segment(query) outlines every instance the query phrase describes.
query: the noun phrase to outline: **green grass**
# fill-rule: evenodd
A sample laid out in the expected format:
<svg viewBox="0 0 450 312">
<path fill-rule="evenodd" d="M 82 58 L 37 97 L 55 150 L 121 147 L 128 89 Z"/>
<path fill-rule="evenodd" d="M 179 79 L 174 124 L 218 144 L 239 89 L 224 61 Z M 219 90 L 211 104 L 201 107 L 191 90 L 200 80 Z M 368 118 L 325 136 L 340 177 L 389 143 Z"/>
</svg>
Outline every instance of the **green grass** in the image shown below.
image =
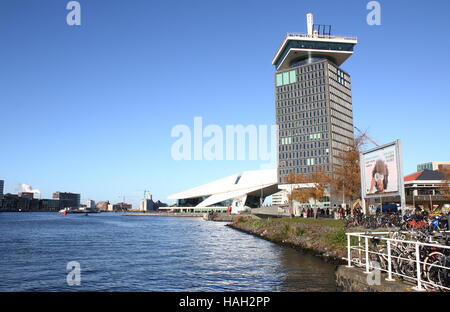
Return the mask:
<svg viewBox="0 0 450 312">
<path fill-rule="evenodd" d="M 293 223 L 309 225 L 320 225 L 334 228 L 339 229 L 343 229 L 345 223 L 341 220 L 329 219 L 325 219 L 303 218 L 297 217 L 295 218 L 284 218 L 275 220 L 272 222 L 277 222 L 290 224 Z"/>
<path fill-rule="evenodd" d="M 338 230 L 328 234 L 327 237 L 330 242 L 331 243 L 337 246 L 344 247 L 346 246 L 347 242 L 347 237 L 346 233 L 344 229 L 340 229 Z"/>
<path fill-rule="evenodd" d="M 241 216 L 239 216 L 235 218 L 234 222 L 237 223 L 246 223 L 248 220 L 249 219 Z"/>
<path fill-rule="evenodd" d="M 335 246 L 339 247 L 343 247 L 346 248 L 347 244 L 347 237 L 346 232 L 350 232 L 349 231 L 344 229 L 340 229 L 335 231 L 328 234 L 327 233 L 327 238 L 329 242 Z M 357 244 L 359 240 L 355 237 L 351 237 L 351 243 L 353 246 Z"/>
<path fill-rule="evenodd" d="M 265 226 L 265 224 L 259 220 L 257 220 L 252 223 L 253 227 L 256 227 L 254 228 L 259 229 Z"/>
<path fill-rule="evenodd" d="M 303 218 L 298 217 L 292 218 L 281 218 L 259 219 L 244 217 L 241 219 L 234 221 L 237 223 L 242 223 L 243 227 L 248 229 L 252 229 L 257 233 L 267 229 L 265 236 L 274 241 L 291 241 L 297 244 L 303 244 L 309 248 L 317 248 L 326 252 L 332 251 L 342 255 L 345 250 L 347 243 L 347 237 L 343 220 L 325 219 Z"/>
<path fill-rule="evenodd" d="M 305 231 L 303 228 L 299 227 L 297 227 L 296 231 L 296 235 L 299 236 L 300 236 L 304 235 Z"/>
<path fill-rule="evenodd" d="M 286 235 L 288 234 L 290 230 L 290 226 L 289 224 L 285 224 L 283 227 L 282 233 L 285 235 Z"/>
</svg>

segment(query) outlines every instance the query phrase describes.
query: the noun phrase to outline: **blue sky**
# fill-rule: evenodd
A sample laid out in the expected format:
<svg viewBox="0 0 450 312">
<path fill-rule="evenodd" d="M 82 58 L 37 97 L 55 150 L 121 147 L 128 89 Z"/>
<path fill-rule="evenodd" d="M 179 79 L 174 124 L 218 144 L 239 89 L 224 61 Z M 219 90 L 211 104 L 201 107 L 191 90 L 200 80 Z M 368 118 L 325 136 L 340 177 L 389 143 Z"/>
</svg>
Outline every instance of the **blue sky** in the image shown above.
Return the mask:
<svg viewBox="0 0 450 312">
<path fill-rule="evenodd" d="M 232 125 L 271 124 L 275 122 L 272 57 L 287 32 L 306 32 L 305 14 L 314 13 L 316 23 L 333 25 L 333 34 L 359 36 L 355 53 L 342 67 L 352 75 L 354 122 L 360 129 L 369 129 L 369 134 L 381 144 L 401 138 L 403 145 L 405 174 L 414 172 L 417 163 L 435 160 L 450 160 L 449 129 L 450 106 L 448 97 L 450 62 L 448 57 L 450 20 L 447 16 L 450 9 L 450 1 L 382 1 L 382 26 L 369 26 L 366 22 L 367 0 L 291 1 L 131 1 L 81 0 L 81 26 L 67 26 L 66 0 L 1 0 L 0 5 L 0 125 L 2 144 L 0 156 L 0 178 L 5 180 L 5 192 L 16 192 L 20 183 L 30 184 L 43 192 L 43 197 L 50 197 L 53 191 L 81 192 L 83 199 L 119 201 L 123 195 L 135 204 L 145 189 L 149 189 L 157 199 L 166 200 L 167 195 L 237 172 L 261 168 L 261 161 L 174 161 L 171 156 L 171 146 L 176 140 L 169 135 L 176 124 L 193 125 L 194 116 L 202 116 L 204 124 Z"/>
</svg>

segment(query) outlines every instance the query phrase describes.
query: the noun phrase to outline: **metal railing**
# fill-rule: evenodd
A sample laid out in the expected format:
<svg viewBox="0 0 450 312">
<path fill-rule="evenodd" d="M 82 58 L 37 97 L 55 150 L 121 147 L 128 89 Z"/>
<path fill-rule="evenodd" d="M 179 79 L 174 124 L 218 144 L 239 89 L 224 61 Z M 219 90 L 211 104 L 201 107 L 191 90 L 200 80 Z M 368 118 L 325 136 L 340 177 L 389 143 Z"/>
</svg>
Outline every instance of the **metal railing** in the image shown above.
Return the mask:
<svg viewBox="0 0 450 312">
<path fill-rule="evenodd" d="M 369 274 L 373 270 L 379 269 L 382 272 L 387 273 L 386 281 L 394 281 L 394 276 L 416 284 L 414 289 L 418 291 L 433 290 L 450 291 L 450 246 L 444 245 L 434 241 L 427 242 L 423 242 L 415 240 L 405 239 L 411 233 L 405 232 L 370 232 L 365 233 L 346 233 L 347 237 L 347 258 L 343 259 L 347 261 L 349 267 L 355 266 L 365 268 L 365 273 Z"/>
<path fill-rule="evenodd" d="M 325 39 L 340 40 L 353 41 L 357 41 L 357 37 L 355 36 L 346 36 L 326 35 L 322 35 L 316 34 L 312 35 L 295 33 L 287 33 L 284 40 L 285 40 L 289 37 L 293 37 L 301 39 L 309 38 L 312 39 Z M 276 52 L 272 58 L 276 58 L 279 53 L 280 53 L 281 49 L 281 46 Z"/>
<path fill-rule="evenodd" d="M 355 36 L 347 36 L 327 35 L 322 35 L 316 34 L 312 35 L 296 33 L 287 33 L 286 38 L 289 37 L 308 38 L 330 39 L 341 40 L 346 40 L 357 41 L 357 37 Z"/>
</svg>

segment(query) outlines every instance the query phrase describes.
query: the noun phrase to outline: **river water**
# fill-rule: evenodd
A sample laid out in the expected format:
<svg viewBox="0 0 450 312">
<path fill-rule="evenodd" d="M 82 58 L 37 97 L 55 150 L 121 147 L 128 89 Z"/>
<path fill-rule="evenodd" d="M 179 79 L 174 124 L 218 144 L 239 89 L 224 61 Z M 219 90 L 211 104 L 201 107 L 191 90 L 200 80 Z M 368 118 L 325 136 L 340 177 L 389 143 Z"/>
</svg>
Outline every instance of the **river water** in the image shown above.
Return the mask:
<svg viewBox="0 0 450 312">
<path fill-rule="evenodd" d="M 315 257 L 290 248 L 280 246 L 256 237 L 226 227 L 225 223 L 204 221 L 200 218 L 143 217 L 107 213 L 93 214 L 88 216 L 75 214 L 64 216 L 57 213 L 0 213 L 0 291 L 194 291 L 335 291 L 334 266 Z M 66 278 L 71 269 L 66 267 L 70 261 L 77 261 L 80 266 L 80 285 L 69 286 Z"/>
</svg>

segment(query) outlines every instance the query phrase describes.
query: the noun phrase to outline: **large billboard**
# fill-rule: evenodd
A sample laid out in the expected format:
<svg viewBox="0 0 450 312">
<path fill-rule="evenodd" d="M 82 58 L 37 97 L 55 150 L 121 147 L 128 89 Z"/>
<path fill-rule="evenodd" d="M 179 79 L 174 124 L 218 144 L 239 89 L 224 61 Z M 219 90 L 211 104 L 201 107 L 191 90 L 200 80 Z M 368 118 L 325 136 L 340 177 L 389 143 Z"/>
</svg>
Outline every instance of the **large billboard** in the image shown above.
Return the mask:
<svg viewBox="0 0 450 312">
<path fill-rule="evenodd" d="M 401 195 L 403 186 L 400 149 L 399 140 L 390 144 L 385 145 L 369 151 L 362 153 L 360 158 L 361 164 L 361 173 L 363 197 L 377 197 Z"/>
</svg>

